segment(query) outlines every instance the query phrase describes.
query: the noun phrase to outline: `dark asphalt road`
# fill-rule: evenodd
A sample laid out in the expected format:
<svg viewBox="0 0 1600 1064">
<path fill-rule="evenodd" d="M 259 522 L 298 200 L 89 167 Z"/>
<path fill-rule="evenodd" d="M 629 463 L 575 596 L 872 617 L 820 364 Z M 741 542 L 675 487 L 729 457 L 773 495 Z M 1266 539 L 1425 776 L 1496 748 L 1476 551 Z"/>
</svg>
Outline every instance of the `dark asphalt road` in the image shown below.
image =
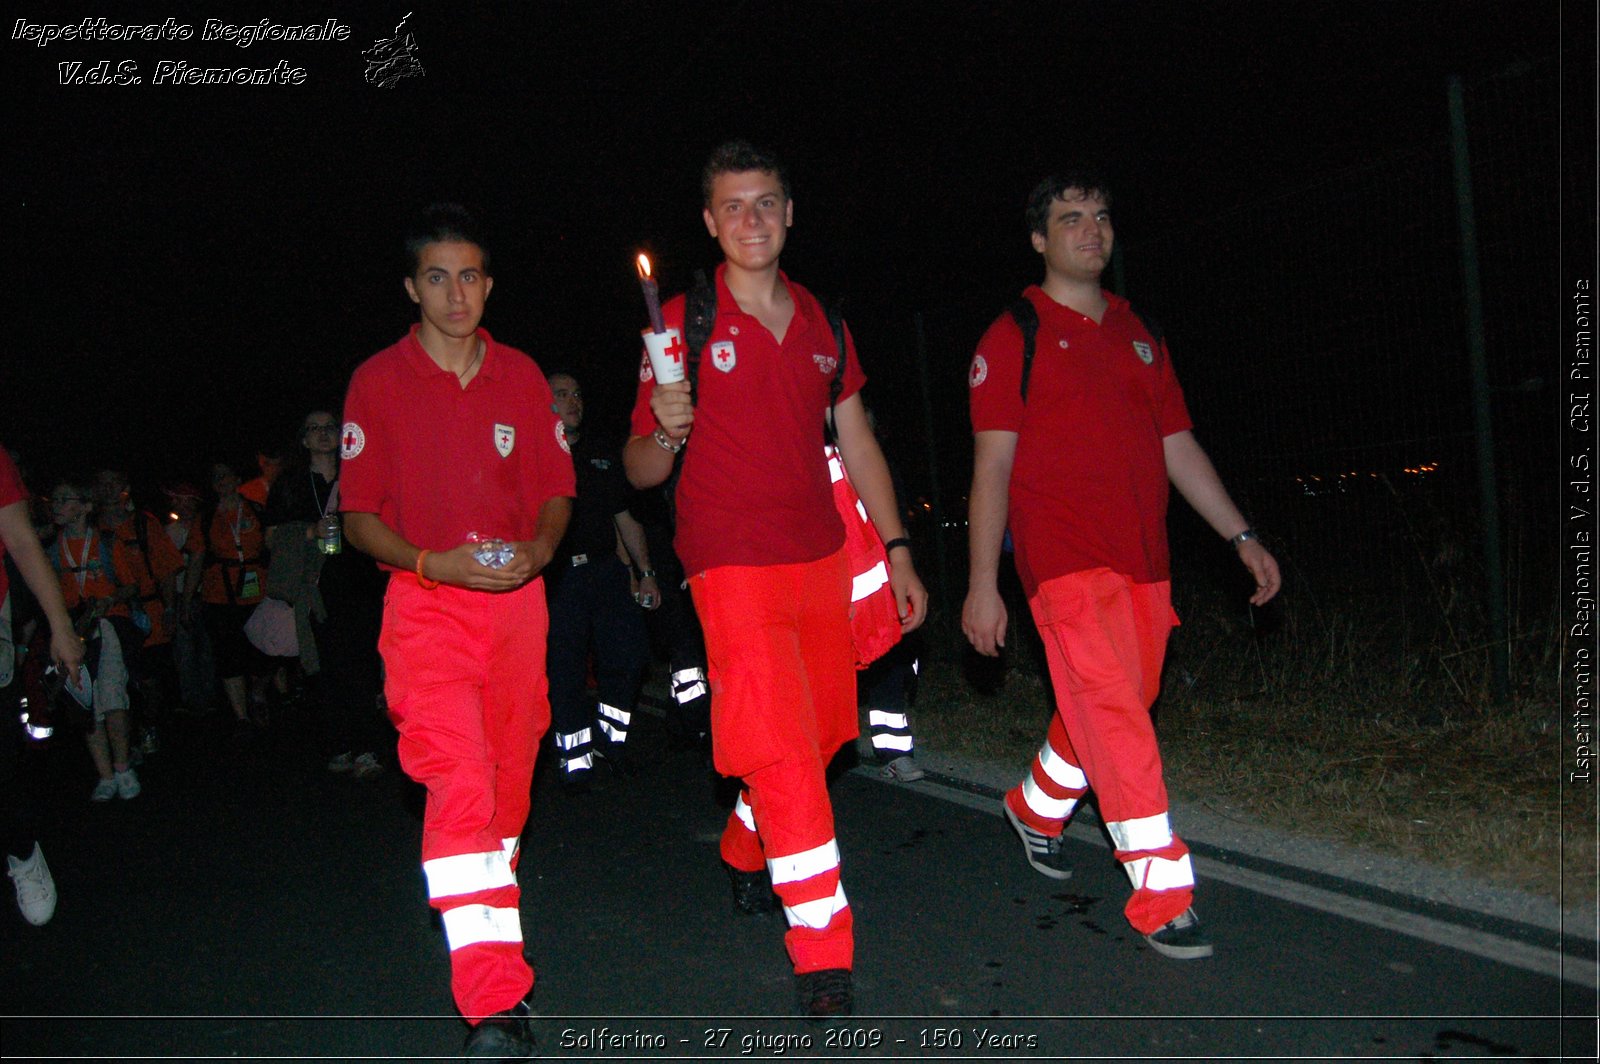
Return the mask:
<svg viewBox="0 0 1600 1064">
<path fill-rule="evenodd" d="M 656 718 L 644 717 L 636 733 L 648 774 L 571 799 L 541 770 L 521 871 L 527 944 L 537 970 L 540 1051 L 559 1058 L 866 1057 L 1397 1057 L 1585 1055 L 1596 1043 L 1591 990 L 1216 882 L 1202 882 L 1199 906 L 1219 945 L 1214 959 L 1181 964 L 1156 955 L 1121 919 L 1127 884 L 1103 847 L 1077 844 L 1078 875 L 1064 884 L 1034 874 L 999 817 L 853 773 L 834 783 L 845 883 L 858 925 L 856 1022 L 828 1029 L 791 1020 L 792 981 L 781 946 L 781 919 L 736 916 L 717 862 L 716 840 L 726 812 L 699 757 L 666 751 Z M 5 979 L 4 1057 L 454 1057 L 465 1032 L 449 1000 L 446 948 L 428 909 L 418 862 L 420 800 L 395 772 L 368 784 L 329 774 L 306 729 L 286 720 L 250 749 L 233 748 L 216 719 L 175 723 L 142 771 L 145 793 L 133 802 L 90 804 L 91 769 L 77 740 L 61 742 L 44 757 L 43 843 L 61 893 L 57 916 L 44 928 L 27 927 L 10 904 L 0 927 Z"/>
</svg>

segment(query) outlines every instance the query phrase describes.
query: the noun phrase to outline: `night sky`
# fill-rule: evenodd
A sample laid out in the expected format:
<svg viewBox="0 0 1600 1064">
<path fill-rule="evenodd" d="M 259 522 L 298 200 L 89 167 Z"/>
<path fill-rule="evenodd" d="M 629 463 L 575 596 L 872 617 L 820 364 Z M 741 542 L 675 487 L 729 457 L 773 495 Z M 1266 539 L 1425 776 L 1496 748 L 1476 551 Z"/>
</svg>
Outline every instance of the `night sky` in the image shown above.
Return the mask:
<svg viewBox="0 0 1600 1064">
<path fill-rule="evenodd" d="M 41 473 L 124 464 L 142 484 L 179 476 L 198 481 L 208 455 L 247 458 L 268 437 L 289 443 L 306 408 L 337 404 L 351 369 L 417 319 L 400 283 L 399 229 L 409 209 L 435 199 L 459 199 L 480 210 L 490 230 L 496 285 L 484 324 L 546 365 L 578 368 L 596 416 L 620 429 L 645 316 L 630 261 L 640 247 L 654 251 L 668 293 L 716 261 L 699 217 L 699 169 L 710 146 L 735 134 L 774 146 L 792 167 L 797 212 L 784 266 L 817 293 L 844 301 L 868 369 L 916 310 L 945 307 L 946 348 L 968 351 L 990 317 L 1039 272 L 1021 225 L 1022 200 L 1043 171 L 1081 156 L 1104 162 L 1117 184 L 1118 239 L 1132 240 L 1250 201 L 1438 130 L 1444 77 L 1483 77 L 1516 62 L 1560 55 L 1563 18 L 1584 17 L 1579 36 L 1592 48 L 1593 5 L 1479 0 L 1380 2 L 1126 2 L 983 3 L 949 16 L 944 5 L 885 3 L 637 3 L 246 5 L 204 4 L 16 5 L 11 16 L 39 23 L 176 21 L 196 28 L 189 41 L 27 43 L 7 23 L 3 73 L 11 162 L 6 178 L 9 340 L 1 437 Z M 237 44 L 199 39 L 206 20 L 319 23 L 331 16 L 350 29 L 348 41 Z M 163 59 L 203 67 L 300 67 L 304 85 L 153 85 Z M 422 74 L 384 88 L 367 82 L 362 54 L 408 13 Z M 136 62 L 140 85 L 58 85 L 58 63 Z M 894 418 L 915 386 L 880 374 L 868 398 Z M 966 432 L 963 410 L 935 411 L 951 432 Z M 947 358 L 933 373 L 961 375 L 965 362 Z"/>
</svg>

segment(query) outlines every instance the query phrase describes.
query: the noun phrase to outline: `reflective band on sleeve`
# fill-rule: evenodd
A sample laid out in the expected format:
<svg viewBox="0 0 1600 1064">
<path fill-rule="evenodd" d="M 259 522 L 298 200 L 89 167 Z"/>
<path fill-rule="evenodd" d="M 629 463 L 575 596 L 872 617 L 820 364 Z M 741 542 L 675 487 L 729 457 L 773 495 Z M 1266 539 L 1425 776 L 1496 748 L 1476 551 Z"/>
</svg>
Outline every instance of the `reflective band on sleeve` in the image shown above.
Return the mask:
<svg viewBox="0 0 1600 1064">
<path fill-rule="evenodd" d="M 905 752 L 912 750 L 914 743 L 913 737 L 908 735 L 901 735 L 889 732 L 875 732 L 872 736 L 872 744 L 875 750 L 889 750 Z"/>
<path fill-rule="evenodd" d="M 449 948 L 453 951 L 475 944 L 490 942 L 522 943 L 522 935 L 519 910 L 515 908 L 497 908 L 484 905 L 466 905 L 443 911 L 441 915 Z"/>
<path fill-rule="evenodd" d="M 503 844 L 504 850 L 508 863 L 514 865 L 520 850 L 520 837 L 512 837 L 503 840 Z"/>
<path fill-rule="evenodd" d="M 1186 854 L 1176 861 L 1159 858 L 1141 858 L 1125 863 L 1124 867 L 1134 888 L 1156 891 L 1191 888 L 1195 885 L 1190 856 Z"/>
<path fill-rule="evenodd" d="M 598 703 L 598 712 L 603 724 L 605 718 L 625 727 L 631 722 L 631 713 L 623 709 L 603 703 Z"/>
<path fill-rule="evenodd" d="M 561 764 L 566 771 L 570 772 L 582 769 L 592 769 L 592 753 L 587 752 L 580 756 L 569 758 L 565 757 L 561 758 Z"/>
<path fill-rule="evenodd" d="M 771 879 L 774 885 L 801 881 L 835 868 L 839 865 L 839 854 L 836 839 L 830 839 L 821 845 L 799 853 L 767 859 Z"/>
<path fill-rule="evenodd" d="M 863 502 L 858 498 L 855 505 L 859 516 L 864 525 L 870 520 Z"/>
<path fill-rule="evenodd" d="M 432 859 L 423 862 L 423 869 L 428 882 L 430 900 L 516 885 L 505 849 L 490 852 L 470 853 Z"/>
<path fill-rule="evenodd" d="M 1077 803 L 1075 798 L 1056 798 L 1049 795 L 1041 789 L 1030 774 L 1023 782 L 1023 799 L 1028 808 L 1040 817 L 1049 820 L 1062 820 L 1070 816 Z"/>
<path fill-rule="evenodd" d="M 844 478 L 844 471 L 841 459 L 832 448 L 827 448 L 828 462 L 831 482 L 836 483 Z"/>
<path fill-rule="evenodd" d="M 871 568 L 853 578 L 851 602 L 857 602 L 867 597 L 888 582 L 887 568 L 883 562 L 878 562 Z"/>
<path fill-rule="evenodd" d="M 614 726 L 609 720 L 602 719 L 598 722 L 601 732 L 611 741 L 619 744 L 626 741 L 627 733 L 626 728 Z"/>
<path fill-rule="evenodd" d="M 1168 815 L 1163 813 L 1152 816 L 1122 821 L 1107 821 L 1106 827 L 1116 849 L 1125 852 L 1151 851 L 1163 849 L 1173 842 Z"/>
<path fill-rule="evenodd" d="M 816 930 L 824 929 L 830 924 L 835 914 L 844 910 L 848 904 L 841 883 L 832 897 L 823 898 L 790 906 L 784 905 L 785 918 L 790 926 L 803 926 Z"/>
<path fill-rule="evenodd" d="M 1047 743 L 1040 750 L 1039 759 L 1046 776 L 1059 785 L 1069 789 L 1081 791 L 1088 787 L 1087 778 L 1080 768 L 1064 759 Z"/>
<path fill-rule="evenodd" d="M 881 727 L 905 729 L 910 727 L 907 713 L 897 713 L 883 710 L 871 709 L 869 713 L 869 724 L 873 727 Z"/>
<path fill-rule="evenodd" d="M 592 730 L 586 727 L 576 732 L 570 733 L 556 733 L 555 740 L 557 747 L 564 750 L 570 750 L 579 746 L 592 742 Z"/>
<path fill-rule="evenodd" d="M 707 686 L 702 682 L 696 682 L 687 686 L 674 689 L 674 696 L 676 701 L 681 704 L 687 703 L 707 693 Z"/>
<path fill-rule="evenodd" d="M 690 667 L 672 673 L 671 678 L 674 685 L 690 682 L 704 681 L 705 677 L 703 670 L 698 667 Z"/>
<path fill-rule="evenodd" d="M 734 809 L 735 813 L 746 828 L 753 833 L 757 831 L 751 808 L 747 803 L 742 792 L 737 799 Z"/>
</svg>

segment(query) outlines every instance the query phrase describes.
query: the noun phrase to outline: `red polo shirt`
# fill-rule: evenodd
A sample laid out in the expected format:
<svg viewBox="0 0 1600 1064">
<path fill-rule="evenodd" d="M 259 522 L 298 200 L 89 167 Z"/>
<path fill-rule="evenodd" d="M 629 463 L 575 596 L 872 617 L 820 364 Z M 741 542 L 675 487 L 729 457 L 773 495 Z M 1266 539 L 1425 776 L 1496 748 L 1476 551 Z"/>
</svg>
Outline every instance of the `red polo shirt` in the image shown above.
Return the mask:
<svg viewBox="0 0 1600 1064">
<path fill-rule="evenodd" d="M 973 431 L 1001 430 L 1019 433 L 1010 484 L 1008 522 L 1015 544 L 1019 575 L 1030 597 L 1041 582 L 1069 573 L 1105 566 L 1138 582 L 1165 581 L 1170 575 L 1165 519 L 1169 491 L 1162 438 L 1192 426 L 1165 344 L 1154 341 L 1123 298 L 1105 292 L 1109 305 L 1099 324 L 1050 298 L 1036 285 L 1023 292 L 1038 310 L 1039 322 L 1026 405 L 1020 395 L 1022 334 L 1009 313 L 1000 314 L 982 337 L 968 374 Z"/>
<path fill-rule="evenodd" d="M 0 447 L 0 509 L 20 501 L 24 502 L 30 497 L 20 480 L 19 474 L 4 447 Z M 4 600 L 9 588 L 8 578 L 4 565 L 0 564 L 0 602 Z M 6 553 L 4 541 L 0 539 L 0 562 L 2 564 Z"/>
<path fill-rule="evenodd" d="M 553 397 L 538 366 L 525 353 L 495 342 L 484 329 L 477 330 L 487 349 L 477 373 L 463 390 L 456 375 L 436 365 L 417 340 L 418 327 L 356 369 L 346 398 L 341 443 L 340 510 L 373 513 L 409 543 L 432 551 L 452 550 L 471 534 L 525 541 L 535 536 L 539 511 L 546 500 L 575 494 L 573 468 L 560 420 L 551 410 Z"/>
<path fill-rule="evenodd" d="M 823 452 L 823 419 L 838 361 L 834 338 L 821 304 L 806 290 L 780 273 L 797 310 L 780 344 L 758 319 L 743 312 L 725 283 L 725 264 L 716 271 L 717 317 L 698 369 L 695 419 L 676 493 L 678 520 L 674 545 L 689 575 L 723 565 L 759 566 L 814 561 L 836 552 L 844 544 L 844 530 L 833 503 L 831 481 Z M 634 435 L 649 436 L 658 425 L 648 403 L 655 384 L 647 359 L 641 361 L 640 382 L 631 427 Z M 866 381 L 857 361 L 852 338 L 846 333 L 846 369 L 840 401 L 856 393 Z M 667 327 L 682 331 L 686 299 L 680 294 L 662 308 Z"/>
</svg>

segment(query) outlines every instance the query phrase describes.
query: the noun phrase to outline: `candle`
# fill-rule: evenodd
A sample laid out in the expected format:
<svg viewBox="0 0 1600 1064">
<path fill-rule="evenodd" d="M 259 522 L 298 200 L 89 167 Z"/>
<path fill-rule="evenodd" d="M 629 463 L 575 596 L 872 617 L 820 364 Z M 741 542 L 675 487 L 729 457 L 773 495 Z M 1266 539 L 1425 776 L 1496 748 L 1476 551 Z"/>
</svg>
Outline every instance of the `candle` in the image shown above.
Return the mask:
<svg viewBox="0 0 1600 1064">
<path fill-rule="evenodd" d="M 647 255 L 640 253 L 637 258 L 637 268 L 651 326 L 653 332 L 659 334 L 665 332 L 665 328 L 660 307 L 658 286 L 652 275 L 651 263 Z"/>
</svg>

